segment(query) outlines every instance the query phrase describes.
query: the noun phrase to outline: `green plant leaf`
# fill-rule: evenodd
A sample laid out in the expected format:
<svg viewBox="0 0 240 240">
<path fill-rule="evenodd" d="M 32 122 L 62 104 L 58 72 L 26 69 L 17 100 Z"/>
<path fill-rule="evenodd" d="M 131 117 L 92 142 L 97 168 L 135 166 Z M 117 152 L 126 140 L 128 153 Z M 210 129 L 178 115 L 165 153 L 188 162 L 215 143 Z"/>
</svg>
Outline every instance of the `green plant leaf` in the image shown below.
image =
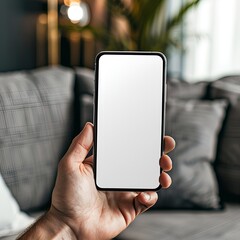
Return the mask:
<svg viewBox="0 0 240 240">
<path fill-rule="evenodd" d="M 99 27 L 94 27 L 88 26 L 84 27 L 76 26 L 69 26 L 68 31 L 81 31 L 79 32 L 90 31 L 96 40 L 101 42 L 104 48 L 108 50 L 155 50 L 165 52 L 169 46 L 174 46 L 180 48 L 181 42 L 175 37 L 173 35 L 175 29 L 182 21 L 184 17 L 192 7 L 196 6 L 201 0 L 187 0 L 172 17 L 166 16 L 168 0 L 132 0 L 130 5 L 125 0 L 108 0 L 106 5 L 111 19 L 118 17 L 121 17 L 125 19 L 129 28 L 129 33 L 120 35 L 111 33 L 105 26 Z M 111 28 L 111 20 L 110 22 L 110 30 Z"/>
</svg>

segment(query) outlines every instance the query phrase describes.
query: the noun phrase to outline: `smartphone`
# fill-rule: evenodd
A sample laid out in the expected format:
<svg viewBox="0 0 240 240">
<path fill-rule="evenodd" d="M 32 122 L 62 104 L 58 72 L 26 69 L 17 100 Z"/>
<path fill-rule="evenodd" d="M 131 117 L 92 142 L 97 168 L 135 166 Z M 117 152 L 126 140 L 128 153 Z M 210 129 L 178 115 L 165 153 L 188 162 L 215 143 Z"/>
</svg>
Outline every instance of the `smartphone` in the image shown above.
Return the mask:
<svg viewBox="0 0 240 240">
<path fill-rule="evenodd" d="M 98 190 L 108 191 L 141 191 L 152 190 L 156 191 L 160 188 L 159 179 L 161 173 L 159 161 L 163 151 L 164 124 L 166 95 L 166 59 L 162 53 L 158 52 L 102 52 L 98 54 L 96 58 L 95 79 L 94 110 L 94 162 L 95 182 Z"/>
</svg>

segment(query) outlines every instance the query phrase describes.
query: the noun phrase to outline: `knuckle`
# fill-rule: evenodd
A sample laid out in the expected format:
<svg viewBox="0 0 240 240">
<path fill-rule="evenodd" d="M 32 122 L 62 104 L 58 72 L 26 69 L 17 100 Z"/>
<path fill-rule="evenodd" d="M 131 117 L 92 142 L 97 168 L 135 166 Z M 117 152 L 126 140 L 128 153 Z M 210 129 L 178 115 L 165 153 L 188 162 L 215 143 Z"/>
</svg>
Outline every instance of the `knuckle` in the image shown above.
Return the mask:
<svg viewBox="0 0 240 240">
<path fill-rule="evenodd" d="M 63 172 L 67 172 L 65 171 L 69 169 L 71 164 L 72 158 L 71 156 L 67 156 L 65 157 L 59 162 L 58 167 L 58 171 Z"/>
</svg>

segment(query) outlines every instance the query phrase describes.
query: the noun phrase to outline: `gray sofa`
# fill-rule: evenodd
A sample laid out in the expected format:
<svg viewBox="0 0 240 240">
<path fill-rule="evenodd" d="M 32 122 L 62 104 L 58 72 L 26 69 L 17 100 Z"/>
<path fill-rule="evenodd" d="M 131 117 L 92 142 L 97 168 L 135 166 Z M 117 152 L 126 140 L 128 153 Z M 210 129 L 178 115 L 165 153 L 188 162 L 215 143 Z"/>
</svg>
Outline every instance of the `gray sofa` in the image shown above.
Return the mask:
<svg viewBox="0 0 240 240">
<path fill-rule="evenodd" d="M 177 147 L 172 156 L 174 162 L 174 169 L 171 174 L 173 178 L 173 186 L 168 190 L 160 190 L 159 195 L 159 200 L 153 209 L 138 217 L 117 239 L 235 239 L 239 239 L 240 233 L 240 147 L 240 130 L 239 119 L 240 79 L 235 75 L 212 83 L 204 82 L 193 84 L 172 80 L 168 81 L 167 133 L 174 136 L 177 141 Z M 39 69 L 26 72 L 0 74 L 0 117 L 5 120 L 0 129 L 0 172 L 22 210 L 34 216 L 39 216 L 46 210 L 49 205 L 51 193 L 56 175 L 57 164 L 69 145 L 71 140 L 80 130 L 87 120 L 92 122 L 94 82 L 94 71 L 82 68 L 70 69 L 62 67 Z M 1 239 L 15 239 L 14 236 Z"/>
</svg>

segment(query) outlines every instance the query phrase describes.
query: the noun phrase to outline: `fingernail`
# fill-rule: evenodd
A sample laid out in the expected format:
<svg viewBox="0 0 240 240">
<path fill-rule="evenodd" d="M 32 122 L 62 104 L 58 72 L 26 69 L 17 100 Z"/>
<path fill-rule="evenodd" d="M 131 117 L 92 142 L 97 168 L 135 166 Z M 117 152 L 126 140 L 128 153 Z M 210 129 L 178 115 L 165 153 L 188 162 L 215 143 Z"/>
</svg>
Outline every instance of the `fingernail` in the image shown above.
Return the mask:
<svg viewBox="0 0 240 240">
<path fill-rule="evenodd" d="M 86 122 L 85 126 L 84 127 L 84 128 L 88 125 L 93 127 L 93 124 L 90 122 Z"/>
<path fill-rule="evenodd" d="M 145 192 L 141 193 L 143 194 L 144 198 L 146 201 L 150 201 L 151 197 L 152 196 Z"/>
</svg>

